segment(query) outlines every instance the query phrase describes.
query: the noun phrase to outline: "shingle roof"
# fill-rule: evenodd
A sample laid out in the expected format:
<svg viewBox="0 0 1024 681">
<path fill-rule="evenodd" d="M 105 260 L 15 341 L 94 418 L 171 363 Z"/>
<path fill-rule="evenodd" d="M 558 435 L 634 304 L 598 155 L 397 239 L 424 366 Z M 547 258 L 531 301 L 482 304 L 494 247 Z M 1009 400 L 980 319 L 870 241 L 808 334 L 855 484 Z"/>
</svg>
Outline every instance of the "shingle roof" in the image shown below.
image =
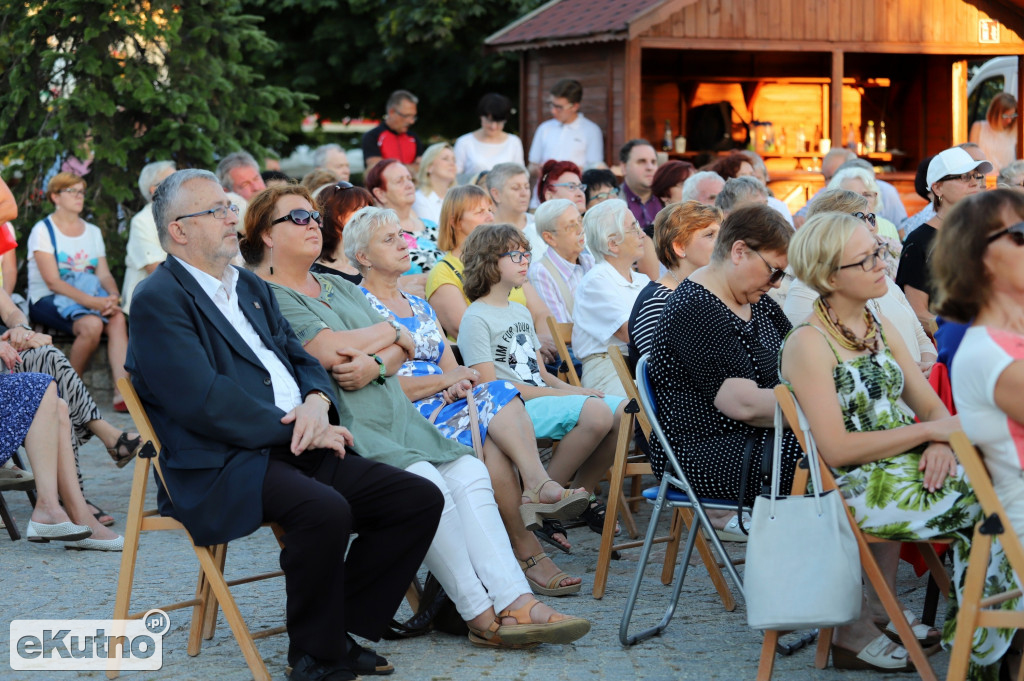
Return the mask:
<svg viewBox="0 0 1024 681">
<path fill-rule="evenodd" d="M 665 0 L 552 0 L 492 35 L 485 41 L 488 46 L 497 48 L 506 46 L 553 41 L 564 43 L 593 42 L 624 39 L 627 35 L 630 20 Z"/>
</svg>

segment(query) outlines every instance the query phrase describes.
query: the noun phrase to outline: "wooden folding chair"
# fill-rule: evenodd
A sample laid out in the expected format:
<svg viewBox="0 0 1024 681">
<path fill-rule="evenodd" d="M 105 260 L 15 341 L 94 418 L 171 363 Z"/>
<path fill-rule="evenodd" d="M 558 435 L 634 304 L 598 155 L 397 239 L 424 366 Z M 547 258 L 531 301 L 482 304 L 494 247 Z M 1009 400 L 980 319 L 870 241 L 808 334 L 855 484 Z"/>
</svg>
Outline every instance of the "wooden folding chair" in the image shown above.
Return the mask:
<svg viewBox="0 0 1024 681">
<path fill-rule="evenodd" d="M 0 492 L 0 520 L 2 520 L 11 540 L 14 541 L 21 539 L 21 534 L 15 520 L 7 505 L 2 492 Z M 12 454 L 11 462 L 20 469 L 26 470 L 17 451 Z M 30 505 L 34 508 L 36 501 L 36 495 L 34 490 L 26 490 L 25 492 L 28 498 Z"/>
<path fill-rule="evenodd" d="M 993 487 L 988 471 L 980 454 L 961 431 L 950 438 L 950 443 L 966 474 L 982 508 L 985 519 L 977 524 L 974 532 L 957 621 L 956 633 L 948 668 L 946 681 L 963 681 L 966 677 L 975 628 L 992 627 L 1024 629 L 1024 612 L 1013 610 L 1001 610 L 997 607 L 1007 601 L 1023 596 L 1020 588 L 983 598 L 993 538 L 997 536 L 1016 576 L 1024 576 L 1024 547 Z M 1016 680 L 1024 680 L 1024 665 Z"/>
<path fill-rule="evenodd" d="M 640 403 L 639 394 L 624 358 L 616 346 L 610 346 L 609 354 L 625 390 L 629 403 L 625 409 L 620 426 L 615 461 L 611 469 L 611 480 L 605 524 L 601 542 L 593 590 L 593 597 L 599 599 L 604 595 L 612 552 L 642 546 L 643 541 L 631 541 L 614 544 L 614 531 L 616 515 L 630 501 L 622 494 L 625 478 L 631 476 L 653 475 L 649 461 L 630 461 L 628 455 L 629 446 L 634 432 L 634 422 L 639 423 L 642 432 L 649 442 L 652 435 L 651 425 Z M 692 532 L 699 532 L 694 526 L 692 509 L 679 507 L 674 509 L 669 534 L 652 539 L 652 543 L 667 543 L 661 579 L 666 586 L 671 583 L 677 560 L 681 532 L 684 525 Z M 699 534 L 695 540 L 697 549 L 726 610 L 733 611 L 736 604 L 718 564 L 712 553 L 705 537 Z"/>
<path fill-rule="evenodd" d="M 199 655 L 202 638 L 211 639 L 214 632 L 218 604 L 223 609 L 225 617 L 248 665 L 255 681 L 270 681 L 271 677 L 255 645 L 255 640 L 287 631 L 285 625 L 253 633 L 248 628 L 229 589 L 233 586 L 284 575 L 279 571 L 227 581 L 224 576 L 227 544 L 211 546 L 196 546 L 185 527 L 173 518 L 160 516 L 157 510 L 143 510 L 152 465 L 163 484 L 163 478 L 159 460 L 160 444 L 142 404 L 130 381 L 123 377 L 118 382 L 118 388 L 145 444 L 135 462 L 132 489 L 124 537 L 124 544 L 114 611 L 114 619 L 139 619 L 145 612 L 129 613 L 141 532 L 160 530 L 179 530 L 184 532 L 199 561 L 200 569 L 195 598 L 156 608 L 167 612 L 191 606 L 193 610 L 187 651 L 190 656 Z M 107 674 L 110 679 L 116 679 L 120 672 L 114 647 L 109 651 L 111 659 Z M 275 523 L 267 523 L 275 533 L 280 545 L 283 530 Z"/>
<path fill-rule="evenodd" d="M 547 323 L 557 349 L 561 363 L 558 374 L 559 378 L 575 386 L 581 386 L 580 380 L 569 352 L 568 346 L 571 342 L 573 323 L 558 323 L 554 317 L 549 315 L 547 319 Z"/>
<path fill-rule="evenodd" d="M 953 540 L 933 539 L 917 542 L 894 542 L 868 535 L 861 531 L 848 507 L 847 515 L 858 544 L 862 569 L 878 595 L 890 619 L 893 623 L 920 677 L 925 681 L 937 681 L 937 677 L 911 628 L 894 593 L 890 588 L 870 548 L 870 544 L 893 543 L 912 543 L 917 546 L 942 593 L 948 597 L 950 590 L 950 579 L 932 545 L 951 542 Z M 805 453 L 809 452 L 806 436 L 807 421 L 795 398 L 786 386 L 779 384 L 774 390 L 777 399 L 788 422 Z M 779 637 L 784 632 L 770 630 L 765 632 L 757 677 L 757 681 L 769 681 L 773 669 L 776 645 Z M 825 668 L 828 662 L 833 631 L 832 627 L 820 630 L 815 661 L 816 668 Z M 798 467 L 792 489 L 793 495 L 806 492 L 808 474 L 806 468 Z M 837 485 L 829 467 L 823 460 L 820 464 L 823 491 L 837 489 Z"/>
</svg>

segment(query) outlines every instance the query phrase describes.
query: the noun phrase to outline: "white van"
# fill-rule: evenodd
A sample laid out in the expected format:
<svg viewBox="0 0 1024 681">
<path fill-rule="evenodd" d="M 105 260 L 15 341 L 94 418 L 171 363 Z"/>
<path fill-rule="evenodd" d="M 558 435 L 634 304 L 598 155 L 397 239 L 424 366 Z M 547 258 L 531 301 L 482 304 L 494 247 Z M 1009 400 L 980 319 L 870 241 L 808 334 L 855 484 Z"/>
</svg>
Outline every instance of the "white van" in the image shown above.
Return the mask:
<svg viewBox="0 0 1024 681">
<path fill-rule="evenodd" d="M 975 121 L 984 119 L 991 101 L 994 96 L 1000 92 L 1006 92 L 1019 99 L 1017 75 L 1018 71 L 1017 57 L 1008 56 L 994 58 L 984 63 L 970 80 L 967 86 L 968 102 L 968 130 Z"/>
</svg>

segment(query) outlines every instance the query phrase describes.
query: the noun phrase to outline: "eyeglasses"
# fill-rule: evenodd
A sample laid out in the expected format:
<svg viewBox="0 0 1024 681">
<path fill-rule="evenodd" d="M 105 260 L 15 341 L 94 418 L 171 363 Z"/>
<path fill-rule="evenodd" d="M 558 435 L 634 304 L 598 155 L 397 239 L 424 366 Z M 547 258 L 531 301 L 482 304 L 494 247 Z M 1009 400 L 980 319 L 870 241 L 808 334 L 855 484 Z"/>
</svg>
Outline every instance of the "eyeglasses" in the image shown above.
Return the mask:
<svg viewBox="0 0 1024 681">
<path fill-rule="evenodd" d="M 500 257 L 509 256 L 513 264 L 518 264 L 522 263 L 523 259 L 530 260 L 532 256 L 532 251 L 521 251 L 517 250 L 515 251 L 510 251 L 502 253 Z"/>
<path fill-rule="evenodd" d="M 598 193 L 590 197 L 590 201 L 603 201 L 608 199 L 617 197 L 620 192 L 618 188 L 612 188 L 610 190 Z"/>
<path fill-rule="evenodd" d="M 641 237 L 644 233 L 639 224 L 635 219 L 632 224 L 628 229 L 624 230 L 632 233 Z"/>
<path fill-rule="evenodd" d="M 947 175 L 940 181 L 945 181 L 958 180 L 968 184 L 975 183 L 979 183 L 984 184 L 985 180 L 985 175 L 978 172 L 970 172 L 959 175 Z"/>
<path fill-rule="evenodd" d="M 1009 227 L 991 234 L 987 238 L 987 243 L 991 243 L 1005 235 L 1010 235 L 1015 245 L 1020 246 L 1024 246 L 1024 222 L 1019 222 Z"/>
<path fill-rule="evenodd" d="M 302 209 L 293 209 L 286 215 L 271 221 L 271 225 L 277 224 L 286 221 L 290 221 L 299 226 L 307 226 L 312 218 L 318 225 L 321 224 L 320 214 L 317 210 L 312 212 Z"/>
<path fill-rule="evenodd" d="M 238 216 L 240 211 L 238 206 L 234 204 L 227 206 L 221 205 L 211 209 L 177 217 L 174 221 L 179 221 L 188 218 L 203 216 L 211 213 L 215 219 L 222 220 L 226 218 L 229 210 Z"/>
<path fill-rule="evenodd" d="M 785 270 L 773 266 L 766 260 L 761 255 L 756 249 L 751 248 L 750 250 L 756 254 L 764 263 L 770 271 L 769 284 L 774 284 L 780 282 L 785 275 Z"/>
<path fill-rule="evenodd" d="M 77 189 L 69 188 L 61 190 L 56 193 L 68 194 L 76 196 L 85 196 L 85 189 Z"/>
<path fill-rule="evenodd" d="M 1017 118 L 1018 118 L 1019 114 L 1016 112 L 1006 112 L 1008 113 L 1004 113 L 1000 116 L 1004 119 L 1013 120 Z"/>
<path fill-rule="evenodd" d="M 417 118 L 417 114 L 415 113 L 408 114 L 400 112 L 396 109 L 392 109 L 391 112 L 395 115 L 400 117 L 404 120 L 410 121 L 410 123 L 416 122 Z"/>
<path fill-rule="evenodd" d="M 587 185 L 581 183 L 563 182 L 561 183 L 553 183 L 549 186 L 554 187 L 564 187 L 574 191 L 579 190 L 577 191 L 585 192 Z"/>
<path fill-rule="evenodd" d="M 876 226 L 876 215 L 873 213 L 866 213 L 858 211 L 851 214 L 853 216 L 861 220 L 866 221 L 873 226 Z"/>
<path fill-rule="evenodd" d="M 861 260 L 851 264 L 839 266 L 839 270 L 856 267 L 860 267 L 863 271 L 868 272 L 872 271 L 876 266 L 878 262 L 883 256 L 885 248 L 881 246 Z"/>
</svg>

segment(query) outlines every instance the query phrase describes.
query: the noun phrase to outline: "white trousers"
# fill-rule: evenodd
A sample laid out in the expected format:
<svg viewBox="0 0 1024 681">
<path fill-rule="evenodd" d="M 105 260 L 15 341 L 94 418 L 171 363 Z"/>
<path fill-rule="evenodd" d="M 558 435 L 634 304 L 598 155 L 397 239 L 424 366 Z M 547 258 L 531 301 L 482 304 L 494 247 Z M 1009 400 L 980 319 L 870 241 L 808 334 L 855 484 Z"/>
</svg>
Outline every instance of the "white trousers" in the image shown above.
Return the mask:
<svg viewBox="0 0 1024 681">
<path fill-rule="evenodd" d="M 405 470 L 434 482 L 443 493 L 445 502 L 440 522 L 424 561 L 429 570 L 436 576 L 464 620 L 470 620 L 492 607 L 497 612 L 504 610 L 520 595 L 531 592 L 528 582 L 518 564 L 498 510 L 488 472 L 482 461 L 470 455 L 464 455 L 453 461 L 435 466 L 426 462 L 417 462 Z"/>
</svg>

